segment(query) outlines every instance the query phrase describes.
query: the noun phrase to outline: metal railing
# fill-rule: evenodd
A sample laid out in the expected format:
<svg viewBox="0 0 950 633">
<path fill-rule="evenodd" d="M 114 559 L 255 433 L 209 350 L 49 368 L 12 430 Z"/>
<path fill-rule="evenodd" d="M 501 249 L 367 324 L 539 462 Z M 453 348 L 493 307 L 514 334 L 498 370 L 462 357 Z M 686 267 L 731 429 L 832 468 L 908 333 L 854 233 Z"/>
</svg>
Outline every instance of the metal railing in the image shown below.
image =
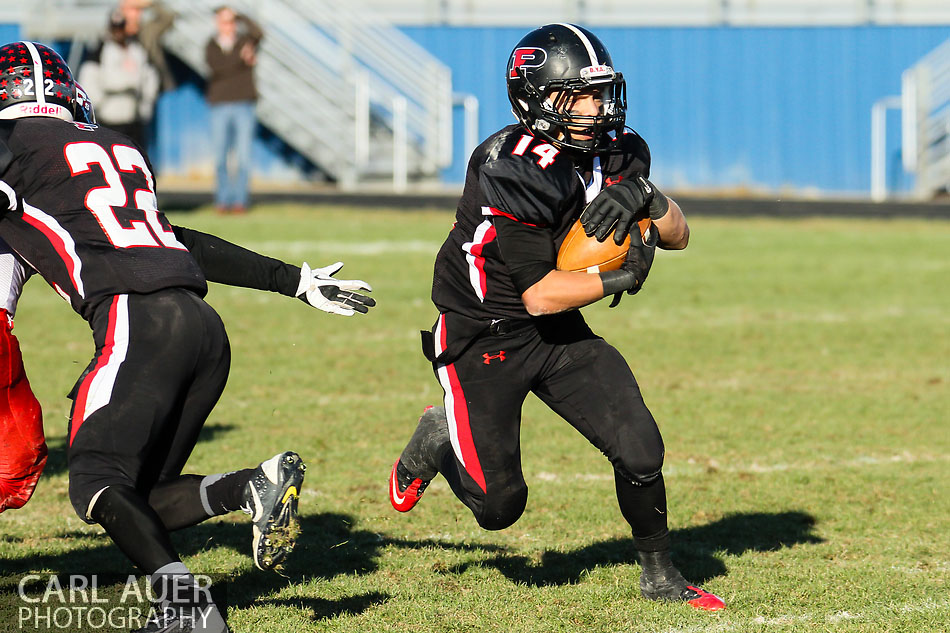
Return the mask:
<svg viewBox="0 0 950 633">
<path fill-rule="evenodd" d="M 260 96 L 257 110 L 260 121 L 343 186 L 350 188 L 366 178 L 392 178 L 396 186 L 404 186 L 407 179 L 433 177 L 452 160 L 452 99 L 451 74 L 447 67 L 385 21 L 372 17 L 360 0 L 348 0 L 344 5 L 326 0 L 232 0 L 229 4 L 259 22 L 266 34 L 259 51 L 256 75 Z M 61 40 L 88 37 L 102 32 L 103 17 L 114 4 L 113 0 L 37 0 L 25 23 L 27 36 Z M 206 75 L 203 47 L 212 33 L 212 10 L 218 0 L 165 0 L 178 15 L 174 27 L 163 39 L 167 48 L 202 75 Z"/>
<path fill-rule="evenodd" d="M 918 198 L 932 197 L 935 193 L 950 191 L 950 39 L 936 48 L 902 74 L 902 156 L 905 170 L 916 174 L 915 192 Z"/>
</svg>

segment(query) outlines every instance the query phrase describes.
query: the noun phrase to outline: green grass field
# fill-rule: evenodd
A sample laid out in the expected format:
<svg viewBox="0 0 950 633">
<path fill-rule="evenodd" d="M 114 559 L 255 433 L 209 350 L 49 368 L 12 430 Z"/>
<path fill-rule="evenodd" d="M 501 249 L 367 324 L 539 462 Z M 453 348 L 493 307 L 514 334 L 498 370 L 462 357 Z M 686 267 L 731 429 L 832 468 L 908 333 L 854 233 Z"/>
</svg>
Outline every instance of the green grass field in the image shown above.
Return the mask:
<svg viewBox="0 0 950 633">
<path fill-rule="evenodd" d="M 928 632 L 950 631 L 950 222 L 691 218 L 692 243 L 684 253 L 660 253 L 643 292 L 609 311 L 604 303 L 584 309 L 591 326 L 624 353 L 665 436 L 667 485 L 676 559 L 687 577 L 726 599 L 728 610 L 713 614 L 641 600 L 628 530 L 616 506 L 610 467 L 601 455 L 538 401 L 529 398 L 523 417 L 523 463 L 530 490 L 527 512 L 505 532 L 483 532 L 439 478 L 418 507 L 405 516 L 390 509 L 387 476 L 425 404 L 437 403 L 442 394 L 419 350 L 418 333 L 436 318 L 428 294 L 434 255 L 454 218 L 448 213 L 265 206 L 244 217 L 220 217 L 208 212 L 169 214 L 176 223 L 211 232 L 284 260 L 322 265 L 345 260 L 342 276 L 370 281 L 379 305 L 368 317 L 337 318 L 277 295 L 214 285 L 207 298 L 227 324 L 234 352 L 230 382 L 186 470 L 209 474 L 250 466 L 284 449 L 298 450 L 310 467 L 301 500 L 303 534 L 285 577 L 256 571 L 249 556 L 250 526 L 244 514 L 215 520 L 174 535 L 187 565 L 196 572 L 217 574 L 227 593 L 230 626 L 238 633 L 326 631 L 464 632 Z M 0 589 L 11 599 L 26 572 L 131 572 L 128 564 L 98 528 L 81 523 L 68 504 L 65 443 L 67 393 L 94 351 L 87 326 L 40 280 L 33 280 L 20 303 L 16 328 L 34 390 L 43 405 L 51 454 L 46 474 L 29 506 L 0 516 Z M 3 615 L 0 632 L 20 630 L 13 615 Z"/>
</svg>

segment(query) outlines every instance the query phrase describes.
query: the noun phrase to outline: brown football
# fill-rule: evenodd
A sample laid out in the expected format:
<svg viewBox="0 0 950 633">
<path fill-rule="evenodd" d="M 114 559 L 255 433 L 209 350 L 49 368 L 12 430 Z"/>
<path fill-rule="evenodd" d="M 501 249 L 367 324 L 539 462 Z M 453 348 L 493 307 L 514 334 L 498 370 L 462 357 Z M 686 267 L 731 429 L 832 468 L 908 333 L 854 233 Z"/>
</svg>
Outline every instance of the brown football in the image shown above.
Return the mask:
<svg viewBox="0 0 950 633">
<path fill-rule="evenodd" d="M 596 273 L 619 269 L 625 258 L 630 244 L 629 234 L 621 245 L 616 245 L 611 234 L 605 241 L 599 242 L 595 237 L 586 235 L 579 220 L 572 226 L 559 249 L 556 266 L 558 270 Z M 639 228 L 642 236 L 652 225 L 650 218 L 644 218 L 638 222 Z"/>
</svg>

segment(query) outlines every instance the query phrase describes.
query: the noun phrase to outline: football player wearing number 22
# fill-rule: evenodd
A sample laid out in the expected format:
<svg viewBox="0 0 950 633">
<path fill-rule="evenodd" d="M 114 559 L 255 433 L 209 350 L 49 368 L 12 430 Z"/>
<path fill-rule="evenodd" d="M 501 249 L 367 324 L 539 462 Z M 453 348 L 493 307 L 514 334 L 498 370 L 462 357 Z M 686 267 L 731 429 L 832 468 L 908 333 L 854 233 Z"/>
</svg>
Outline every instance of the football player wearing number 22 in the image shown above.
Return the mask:
<svg viewBox="0 0 950 633">
<path fill-rule="evenodd" d="M 473 152 L 454 224 L 437 257 L 431 296 L 440 314 L 431 331 L 423 332 L 423 348 L 444 391 L 444 406 L 427 408 L 391 472 L 389 490 L 392 506 L 405 513 L 414 506 L 433 477 L 441 472 L 458 499 L 470 509 L 481 527 L 496 531 L 510 526 L 523 514 L 528 496 L 520 459 L 521 406 L 531 391 L 605 455 L 612 465 L 620 511 L 630 526 L 641 566 L 640 591 L 647 599 L 683 602 L 702 610 L 718 610 L 726 606 L 720 598 L 686 581 L 672 562 L 663 471 L 664 445 L 656 423 L 644 402 L 635 378 L 620 352 L 590 330 L 578 309 L 612 295 L 615 306 L 623 294 L 639 292 L 653 263 L 654 248 L 683 249 L 690 233 L 681 208 L 649 182 L 650 152 L 643 138 L 625 127 L 625 83 L 602 42 L 586 28 L 561 23 L 542 26 L 523 37 L 509 57 L 506 74 L 509 99 L 518 122 L 493 134 Z M 621 269 L 597 273 L 556 270 L 556 253 L 569 228 L 579 218 L 588 236 L 621 244 L 636 222 L 649 216 L 655 227 L 645 243 L 636 229 Z M 570 481 L 560 481 L 564 494 L 574 495 Z"/>
<path fill-rule="evenodd" d="M 341 264 L 311 270 L 306 263 L 300 268 L 246 250 L 215 237 L 171 225 L 157 207 L 151 164 L 131 139 L 95 124 L 93 109 L 62 58 L 49 47 L 33 42 L 14 42 L 0 48 L 0 267 L 11 261 L 25 270 L 9 288 L 7 305 L 13 307 L 23 280 L 33 268 L 91 325 L 96 353 L 74 388 L 68 435 L 69 497 L 79 517 L 90 523 L 99 523 L 122 552 L 150 578 L 158 603 L 142 632 L 195 631 L 222 633 L 228 630 L 221 613 L 176 553 L 167 533 L 239 509 L 252 515 L 253 560 L 260 569 L 278 569 L 297 538 L 296 512 L 305 466 L 297 454 L 286 450 L 256 467 L 211 476 L 181 475 L 203 425 L 224 389 L 230 366 L 230 344 L 220 317 L 203 299 L 210 281 L 275 291 L 298 298 L 317 309 L 345 316 L 366 312 L 376 302 L 355 290 L 371 290 L 363 281 L 333 279 Z M 13 414 L 0 420 L 2 430 L 20 424 L 34 426 L 33 438 L 38 415 Z M 11 508 L 26 502 L 32 489 L 18 491 Z M 42 466 L 42 455 L 29 476 L 34 483 Z"/>
</svg>

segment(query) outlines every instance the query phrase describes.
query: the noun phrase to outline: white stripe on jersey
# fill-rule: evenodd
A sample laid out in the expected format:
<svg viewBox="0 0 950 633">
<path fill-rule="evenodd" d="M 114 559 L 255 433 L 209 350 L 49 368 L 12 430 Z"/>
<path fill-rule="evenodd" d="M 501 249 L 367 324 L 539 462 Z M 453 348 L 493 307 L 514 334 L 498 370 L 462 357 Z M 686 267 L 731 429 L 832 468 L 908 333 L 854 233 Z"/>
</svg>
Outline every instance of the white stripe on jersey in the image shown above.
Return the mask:
<svg viewBox="0 0 950 633">
<path fill-rule="evenodd" d="M 8 210 L 16 210 L 17 206 L 17 198 L 15 190 L 7 183 L 1 180 L 0 181 L 0 191 L 7 196 L 9 203 Z"/>
<path fill-rule="evenodd" d="M 466 253 L 466 259 L 469 265 L 469 276 L 470 282 L 476 294 L 481 302 L 485 301 L 484 293 L 482 289 L 482 279 L 484 276 L 484 271 L 479 269 L 477 265 L 477 261 L 482 258 L 473 254 L 472 249 L 476 246 L 483 245 L 486 233 L 493 227 L 492 223 L 486 220 L 477 227 L 472 241 L 463 244 L 462 248 Z"/>
<path fill-rule="evenodd" d="M 50 240 L 55 249 L 64 260 L 76 291 L 81 297 L 85 298 L 84 287 L 81 276 L 82 268 L 82 263 L 75 250 L 75 243 L 69 233 L 51 216 L 23 200 L 23 211 L 24 215 L 40 223 L 61 241 L 61 246 Z"/>
<path fill-rule="evenodd" d="M 45 105 L 46 103 L 44 75 L 43 76 L 42 61 L 40 55 L 34 44 L 28 41 L 22 42 L 30 52 L 33 63 L 34 93 L 38 104 Z"/>
<path fill-rule="evenodd" d="M 572 31 L 580 40 L 584 45 L 588 53 L 590 60 L 590 66 L 596 66 L 601 63 L 598 59 L 591 43 L 587 36 L 574 25 L 566 23 L 557 23 Z"/>
<path fill-rule="evenodd" d="M 112 338 L 106 341 L 106 346 L 111 345 L 111 353 L 105 365 L 97 368 L 89 386 L 81 419 L 84 422 L 91 414 L 110 403 L 120 366 L 126 358 L 128 352 L 129 336 L 128 294 L 116 295 L 116 308 L 115 321 L 112 325 Z"/>
</svg>

